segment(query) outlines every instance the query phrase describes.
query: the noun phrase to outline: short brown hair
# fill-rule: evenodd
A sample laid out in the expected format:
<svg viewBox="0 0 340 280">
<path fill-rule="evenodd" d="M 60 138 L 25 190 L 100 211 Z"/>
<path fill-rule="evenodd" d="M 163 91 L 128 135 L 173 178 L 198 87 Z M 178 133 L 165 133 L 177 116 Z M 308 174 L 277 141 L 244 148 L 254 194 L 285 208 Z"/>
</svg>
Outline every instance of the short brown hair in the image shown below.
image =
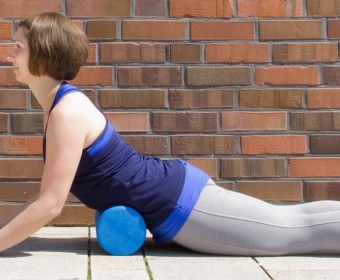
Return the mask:
<svg viewBox="0 0 340 280">
<path fill-rule="evenodd" d="M 29 54 L 28 68 L 31 73 L 36 76 L 47 75 L 53 78 L 63 80 L 71 80 L 75 78 L 81 66 L 85 63 L 88 56 L 88 47 L 89 43 L 87 38 L 80 28 L 73 23 L 69 18 L 61 14 L 53 12 L 39 14 L 24 20 L 19 23 L 18 28 L 23 27 L 27 29 L 25 33 L 28 40 Z"/>
</svg>

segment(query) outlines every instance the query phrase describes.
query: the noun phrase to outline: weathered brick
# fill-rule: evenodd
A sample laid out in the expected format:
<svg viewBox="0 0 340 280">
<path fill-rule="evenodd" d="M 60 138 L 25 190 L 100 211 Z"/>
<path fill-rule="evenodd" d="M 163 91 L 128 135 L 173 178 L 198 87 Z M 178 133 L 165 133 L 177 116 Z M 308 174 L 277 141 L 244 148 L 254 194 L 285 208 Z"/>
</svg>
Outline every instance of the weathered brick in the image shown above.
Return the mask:
<svg viewBox="0 0 340 280">
<path fill-rule="evenodd" d="M 13 46 L 13 44 L 0 44 L 0 63 L 6 64 L 10 64 L 7 60 L 7 58 L 11 49 Z M 1 28 L 1 24 L 0 27 Z M 1 33 L 1 29 L 0 30 Z"/>
<path fill-rule="evenodd" d="M 174 89 L 170 90 L 169 99 L 171 109 L 192 109 L 215 108 L 228 108 L 233 107 L 233 93 L 231 90 L 215 89 L 197 89 L 193 90 L 187 89 Z"/>
<path fill-rule="evenodd" d="M 247 155 L 273 155 L 296 154 L 305 154 L 307 151 L 306 136 L 298 135 L 253 135 L 251 136 L 241 136 L 241 148 L 242 154 Z"/>
<path fill-rule="evenodd" d="M 8 126 L 9 118 L 8 114 L 0 113 L 0 133 L 6 133 L 8 130 Z"/>
<path fill-rule="evenodd" d="M 340 67 L 333 66 L 335 67 L 330 66 L 328 67 L 323 67 L 323 72 L 322 70 L 323 76 L 323 80 L 325 85 L 340 85 Z"/>
<path fill-rule="evenodd" d="M 310 20 L 275 20 L 272 21 L 260 21 L 259 26 L 259 36 L 260 40 L 279 40 L 288 39 L 292 40 L 299 39 L 297 40 L 308 39 L 323 39 L 322 30 L 322 21 Z"/>
<path fill-rule="evenodd" d="M 339 89 L 327 88 L 323 88 L 321 89 L 311 89 L 307 90 L 307 104 L 308 108 L 340 108 L 340 91 Z"/>
<path fill-rule="evenodd" d="M 287 114 L 284 112 L 222 112 L 222 118 L 221 122 L 222 130 L 227 131 L 233 131 L 256 130 L 286 130 Z"/>
<path fill-rule="evenodd" d="M 39 13 L 55 11 L 56 12 L 61 12 L 61 1 L 55 0 L 46 1 L 44 0 L 30 0 L 29 4 L 24 0 L 10 0 L 12 1 L 4 0 L 0 0 L 0 18 L 24 18 L 32 16 Z"/>
<path fill-rule="evenodd" d="M 308 16 L 317 17 L 335 17 L 340 16 L 340 2 L 337 0 L 321 0 L 323 1 L 317 0 L 307 0 L 307 14 Z"/>
<path fill-rule="evenodd" d="M 192 21 L 190 31 L 191 31 L 190 38 L 192 40 L 249 40 L 253 40 L 255 35 L 254 34 L 254 23 L 250 21 L 235 22 L 221 21 L 214 22 L 206 21 Z"/>
<path fill-rule="evenodd" d="M 302 182 L 298 181 L 242 181 L 238 183 L 238 191 L 245 194 L 262 200 L 271 201 L 296 201 L 298 202 L 303 200 L 302 193 L 303 186 Z"/>
<path fill-rule="evenodd" d="M 340 200 L 340 182 L 338 181 L 333 182 L 321 181 L 311 181 L 305 183 L 305 190 L 304 194 L 305 196 L 305 200 L 309 201 L 330 200 Z"/>
<path fill-rule="evenodd" d="M 219 63 L 266 63 L 270 61 L 269 54 L 269 44 L 227 44 L 223 43 L 221 44 L 206 44 L 205 51 L 205 58 L 206 62 Z"/>
<path fill-rule="evenodd" d="M 27 108 L 28 92 L 27 90 L 13 90 L 10 89 L 6 90 L 0 90 L 0 109 L 23 109 Z"/>
<path fill-rule="evenodd" d="M 290 112 L 290 122 L 291 130 L 305 131 L 333 131 L 340 130 L 340 112 Z"/>
<path fill-rule="evenodd" d="M 216 18 L 228 18 L 233 17 L 234 4 L 234 0 L 173 0 L 169 0 L 169 9 L 170 17 L 177 17 L 181 18 L 185 17 Z"/>
<path fill-rule="evenodd" d="M 297 109 L 303 107 L 303 90 L 299 89 L 262 89 L 260 90 L 240 90 L 239 95 L 239 106 L 242 108 L 266 108 L 289 109 Z"/>
<path fill-rule="evenodd" d="M 165 44 L 151 43 L 107 43 L 100 45 L 101 58 L 101 62 L 106 63 L 164 63 L 166 58 L 165 49 Z"/>
<path fill-rule="evenodd" d="M 21 134 L 28 133 L 30 134 L 35 133 L 43 133 L 44 128 L 43 127 L 43 114 L 39 113 L 31 113 L 27 114 L 23 113 L 15 113 L 17 114 L 12 114 L 11 118 L 12 126 L 12 132 L 16 134 Z"/>
<path fill-rule="evenodd" d="M 42 136 L 0 136 L 0 154 L 9 155 L 41 155 L 42 153 Z"/>
<path fill-rule="evenodd" d="M 136 0 L 135 3 L 135 15 L 138 16 L 165 16 L 165 9 L 164 0 Z"/>
<path fill-rule="evenodd" d="M 236 136 L 206 136 L 174 136 L 171 138 L 172 148 L 172 154 L 175 155 L 227 155 L 236 154 Z"/>
<path fill-rule="evenodd" d="M 269 177 L 273 178 L 280 177 L 285 177 L 286 173 L 286 165 L 284 159 L 268 158 L 261 158 L 257 159 L 253 158 L 249 159 L 245 158 L 230 158 L 228 159 L 221 159 L 221 170 L 220 172 L 221 178 L 264 178 Z"/>
<path fill-rule="evenodd" d="M 4 87 L 13 86 L 22 86 L 24 85 L 16 81 L 15 76 L 11 67 L 2 67 L 4 68 L 0 68 L 0 86 L 6 86 Z"/>
<path fill-rule="evenodd" d="M 187 67 L 187 84 L 190 86 L 210 86 L 247 85 L 251 85 L 251 69 L 248 67 Z"/>
<path fill-rule="evenodd" d="M 129 108 L 143 108 L 148 109 L 165 108 L 165 90 L 161 90 L 153 89 L 145 90 L 137 89 L 139 90 L 129 89 L 118 89 L 114 90 L 100 90 L 99 102 L 100 106 L 105 109 L 112 108 L 118 109 Z"/>
<path fill-rule="evenodd" d="M 42 175 L 43 165 L 43 159 L 28 159 L 6 158 L 0 158 L 0 178 L 3 179 L 40 179 Z"/>
<path fill-rule="evenodd" d="M 107 85 L 107 86 L 116 84 L 115 83 L 114 78 L 114 71 L 113 67 L 105 66 L 84 66 L 86 67 L 82 67 L 74 80 L 72 80 L 72 84 L 74 84 L 80 86 L 84 86 L 86 85 L 91 86 L 100 85 L 104 86 Z"/>
<path fill-rule="evenodd" d="M 118 85 L 123 87 L 126 86 L 137 86 L 141 87 L 154 86 L 181 86 L 183 83 L 183 71 L 182 67 L 150 67 L 118 67 Z"/>
<path fill-rule="evenodd" d="M 340 158 L 329 157 L 331 158 L 293 158 L 289 159 L 290 173 L 290 177 L 299 177 L 303 178 L 314 177 L 312 178 L 318 177 L 322 178 L 323 177 L 340 177 L 340 170 L 339 166 L 340 162 Z"/>
<path fill-rule="evenodd" d="M 167 137 L 165 136 L 124 136 L 124 139 L 140 153 L 147 155 L 166 155 L 168 150 Z"/>
<path fill-rule="evenodd" d="M 338 43 L 283 43 L 281 44 L 274 44 L 273 49 L 273 61 L 276 63 L 304 63 L 327 62 L 334 62 L 338 61 Z"/>
<path fill-rule="evenodd" d="M 319 68 L 315 66 L 271 66 L 267 67 L 256 67 L 255 72 L 255 79 L 257 85 L 316 85 L 320 84 L 319 77 Z"/>
<path fill-rule="evenodd" d="M 325 135 L 322 134 L 318 135 L 310 135 L 309 139 L 310 139 L 309 143 L 310 147 L 310 154 L 340 154 L 340 135 Z"/>
<path fill-rule="evenodd" d="M 154 20 L 152 21 L 122 21 L 122 39 L 125 40 L 169 40 L 173 41 L 178 40 L 186 40 L 186 22 L 182 21 L 169 21 L 161 20 L 163 21 Z"/>
<path fill-rule="evenodd" d="M 170 57 L 171 63 L 200 63 L 201 61 L 201 56 L 200 52 L 202 47 L 198 44 L 172 44 L 171 46 L 170 53 Z"/>
<path fill-rule="evenodd" d="M 97 51 L 97 45 L 95 44 L 90 44 L 89 49 L 89 53 L 86 63 L 91 64 L 96 64 L 98 62 Z"/>
<path fill-rule="evenodd" d="M 89 0 L 66 0 L 66 14 L 71 17 L 130 17 L 130 0 L 119 0 L 115 1 L 107 0 L 99 0 L 95 1 Z"/>
<path fill-rule="evenodd" d="M 33 195 L 39 192 L 40 187 L 41 183 L 39 182 L 28 182 L 22 181 L 24 182 L 0 182 L 0 193 L 1 201 L 12 202 L 22 202 L 26 201 Z M 69 202 L 78 202 L 80 201 L 71 194 L 69 194 L 67 200 Z"/>
<path fill-rule="evenodd" d="M 217 176 L 217 161 L 216 159 L 200 158 L 190 158 L 186 160 L 191 164 L 201 169 L 207 173 L 211 178 L 216 178 Z"/>
<path fill-rule="evenodd" d="M 274 17 L 303 17 L 302 8 L 302 0 L 287 0 L 283 1 L 271 0 L 238 0 L 238 16 L 241 17 L 247 17 L 245 18 L 252 17 L 267 18 Z"/>
<path fill-rule="evenodd" d="M 87 21 L 86 26 L 87 26 L 86 33 L 89 39 L 92 40 L 110 40 L 117 39 L 116 21 Z"/>
<path fill-rule="evenodd" d="M 4 21 L 5 22 L 0 22 L 0 40 L 7 40 L 11 39 L 12 35 L 12 24 L 13 23 Z M 0 3 L 3 2 L 2 0 Z"/>
<path fill-rule="evenodd" d="M 340 20 L 328 20 L 327 23 L 327 34 L 329 39 L 340 39 Z"/>
<path fill-rule="evenodd" d="M 107 112 L 105 114 L 110 122 L 118 132 L 147 132 L 149 129 L 149 114 L 147 113 L 142 112 L 124 113 L 111 113 Z"/>
<path fill-rule="evenodd" d="M 166 133 L 171 132 L 217 132 L 217 113 L 212 113 L 208 112 L 202 113 L 190 112 L 177 112 L 173 113 L 152 113 L 152 131 L 156 132 Z"/>
</svg>

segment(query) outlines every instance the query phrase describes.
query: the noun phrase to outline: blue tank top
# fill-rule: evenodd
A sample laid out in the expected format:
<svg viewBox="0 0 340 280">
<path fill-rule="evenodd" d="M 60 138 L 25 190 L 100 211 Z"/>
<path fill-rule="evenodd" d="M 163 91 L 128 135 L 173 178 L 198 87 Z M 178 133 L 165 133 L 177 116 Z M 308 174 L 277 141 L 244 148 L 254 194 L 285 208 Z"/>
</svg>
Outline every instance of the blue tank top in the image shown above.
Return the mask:
<svg viewBox="0 0 340 280">
<path fill-rule="evenodd" d="M 100 211 L 116 205 L 123 205 L 131 207 L 138 211 L 143 217 L 149 230 L 159 236 L 163 236 L 162 241 L 166 241 L 169 229 L 162 223 L 171 220 L 179 201 L 187 200 L 183 197 L 186 192 L 181 192 L 187 181 L 186 174 L 187 165 L 179 160 L 167 160 L 141 155 L 125 141 L 106 119 L 105 129 L 92 145 L 83 150 L 77 171 L 70 191 L 82 202 L 87 206 Z M 50 110 L 50 113 L 64 96 L 72 92 L 82 92 L 76 87 L 64 82 L 59 89 Z M 176 216 L 178 231 L 187 218 L 188 212 L 180 219 Z M 44 160 L 46 156 L 46 137 L 44 137 L 43 146 Z M 196 203 L 198 197 L 194 199 L 189 199 L 190 205 Z M 204 185 L 208 179 L 204 178 L 200 185 Z M 171 237 L 174 233 L 174 229 L 171 229 Z M 186 194 L 187 197 L 194 197 L 190 194 Z"/>
</svg>

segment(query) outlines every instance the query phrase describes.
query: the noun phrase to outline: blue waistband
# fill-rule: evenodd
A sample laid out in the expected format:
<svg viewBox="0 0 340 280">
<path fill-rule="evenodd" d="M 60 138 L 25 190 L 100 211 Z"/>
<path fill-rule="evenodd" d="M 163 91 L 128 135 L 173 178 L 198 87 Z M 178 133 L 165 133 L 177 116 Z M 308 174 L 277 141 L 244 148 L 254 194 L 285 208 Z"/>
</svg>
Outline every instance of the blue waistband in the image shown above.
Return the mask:
<svg viewBox="0 0 340 280">
<path fill-rule="evenodd" d="M 174 209 L 168 218 L 161 224 L 155 228 L 151 230 L 155 242 L 162 243 L 166 242 L 172 239 L 180 230 L 188 218 L 198 199 L 203 189 L 208 181 L 210 177 L 204 172 L 198 168 L 184 161 L 181 161 L 186 168 L 185 180 L 182 192 L 176 205 Z"/>
</svg>

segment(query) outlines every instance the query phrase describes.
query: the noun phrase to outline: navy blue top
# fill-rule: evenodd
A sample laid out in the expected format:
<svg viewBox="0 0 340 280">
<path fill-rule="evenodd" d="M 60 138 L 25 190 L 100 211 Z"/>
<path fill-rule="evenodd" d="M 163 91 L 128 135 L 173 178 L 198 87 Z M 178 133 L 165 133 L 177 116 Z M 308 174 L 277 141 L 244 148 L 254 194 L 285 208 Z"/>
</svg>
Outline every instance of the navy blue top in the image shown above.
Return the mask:
<svg viewBox="0 0 340 280">
<path fill-rule="evenodd" d="M 81 201 L 89 207 L 99 210 L 104 210 L 110 207 L 118 205 L 123 205 L 131 207 L 138 211 L 144 219 L 148 229 L 152 230 L 158 226 L 169 217 L 176 205 L 182 192 L 185 179 L 185 167 L 180 160 L 163 160 L 142 155 L 137 152 L 126 142 L 122 138 L 106 119 L 106 125 L 104 131 L 92 145 L 83 150 L 79 165 L 73 182 L 71 188 L 71 192 Z M 79 89 L 64 82 L 60 87 L 51 108 L 51 111 L 65 95 L 76 91 L 81 92 Z M 44 144 L 43 148 L 44 160 L 46 156 L 46 137 L 44 137 Z"/>
</svg>

